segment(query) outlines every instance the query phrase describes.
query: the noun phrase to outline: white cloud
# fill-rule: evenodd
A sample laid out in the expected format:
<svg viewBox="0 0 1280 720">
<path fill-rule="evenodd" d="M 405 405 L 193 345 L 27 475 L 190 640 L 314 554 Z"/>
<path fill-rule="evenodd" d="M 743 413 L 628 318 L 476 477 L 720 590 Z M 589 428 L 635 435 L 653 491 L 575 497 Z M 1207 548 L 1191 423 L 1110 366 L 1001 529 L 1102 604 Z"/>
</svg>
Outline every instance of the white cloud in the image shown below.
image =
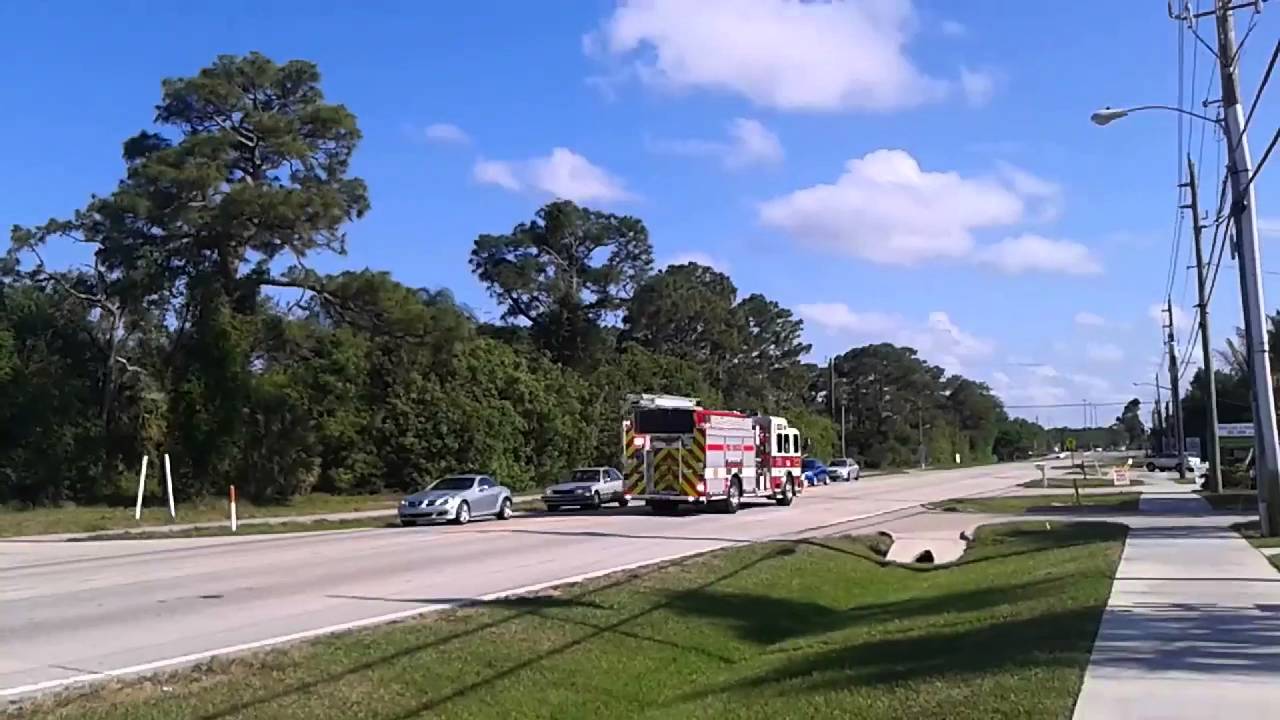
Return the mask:
<svg viewBox="0 0 1280 720">
<path fill-rule="evenodd" d="M 896 332 L 904 323 L 898 315 L 875 312 L 855 312 L 844 303 L 811 303 L 797 305 L 799 315 L 830 333 L 860 336 L 886 335 Z"/>
<path fill-rule="evenodd" d="M 1005 373 L 1001 371 L 994 371 L 991 376 L 993 384 L 998 387 L 1009 385 L 1011 382 L 1011 378 Z"/>
<path fill-rule="evenodd" d="M 962 23 L 958 21 L 948 19 L 941 22 L 939 28 L 943 35 L 950 37 L 961 37 L 967 34 L 968 28 Z"/>
<path fill-rule="evenodd" d="M 472 176 L 475 181 L 484 184 L 495 185 L 511 191 L 520 191 L 523 186 L 516 176 L 516 169 L 512 163 L 501 161 L 478 159 L 472 167 Z"/>
<path fill-rule="evenodd" d="M 729 138 L 725 141 L 715 141 L 700 139 L 662 140 L 653 141 L 649 146 L 656 151 L 681 155 L 718 157 L 727 168 L 735 169 L 757 164 L 775 164 L 783 160 L 785 153 L 780 141 L 776 135 L 757 120 L 746 118 L 736 118 L 729 124 L 728 131 Z"/>
<path fill-rule="evenodd" d="M 665 262 L 664 266 L 678 265 L 690 263 L 695 263 L 709 267 L 722 272 L 728 272 L 730 269 L 730 264 L 726 261 L 702 251 L 687 251 L 678 253 Z"/>
<path fill-rule="evenodd" d="M 1060 376 L 1059 372 L 1051 365 L 1037 365 L 1032 369 L 1032 373 L 1037 376 L 1043 378 L 1055 378 Z"/>
<path fill-rule="evenodd" d="M 945 311 L 932 311 L 923 323 L 912 322 L 896 314 L 876 312 L 856 312 L 843 303 L 811 303 L 797 305 L 797 312 L 801 318 L 827 333 L 852 342 L 890 342 L 915 348 L 925 360 L 944 366 L 952 372 L 960 372 L 966 360 L 990 356 L 995 346 L 991 341 L 978 337 L 959 328 Z"/>
<path fill-rule="evenodd" d="M 966 102 L 973 107 L 979 107 L 988 103 L 994 94 L 996 81 L 992 73 L 982 70 L 972 70 L 962 67 L 960 70 L 959 85 Z"/>
<path fill-rule="evenodd" d="M 1063 204 L 1063 192 L 1060 185 L 1040 177 L 1011 163 L 1001 161 L 996 164 L 1000 173 L 1020 196 L 1031 201 L 1031 213 L 1034 219 L 1044 222 L 1056 219 L 1061 212 Z"/>
<path fill-rule="evenodd" d="M 435 123 L 425 127 L 424 134 L 427 140 L 440 143 L 455 144 L 465 144 L 469 142 L 470 138 L 466 132 L 456 125 L 448 123 Z"/>
<path fill-rule="evenodd" d="M 1093 396 L 1094 399 L 1111 394 L 1111 383 L 1105 379 L 1097 376 L 1081 373 L 1075 373 L 1067 376 L 1082 393 Z"/>
<path fill-rule="evenodd" d="M 549 156 L 529 161 L 530 185 L 558 197 L 579 201 L 608 201 L 628 199 L 630 195 L 619 180 L 581 156 L 566 148 L 558 147 L 553 149 Z"/>
<path fill-rule="evenodd" d="M 1093 254 L 1089 248 L 1077 242 L 1051 239 L 1032 234 L 1024 234 L 1019 236 L 1006 239 L 980 249 L 974 257 L 978 262 L 990 265 L 1007 274 L 1020 274 L 1028 272 L 1047 272 L 1074 275 L 1093 275 L 1103 272 L 1102 264 Z"/>
<path fill-rule="evenodd" d="M 560 198 L 581 202 L 600 201 L 604 202 L 624 200 L 632 197 L 620 180 L 580 155 L 566 148 L 556 147 L 547 156 L 537 157 L 521 162 L 478 160 L 473 168 L 473 178 L 478 182 L 495 185 L 511 191 L 518 191 L 526 187 Z"/>
<path fill-rule="evenodd" d="M 632 0 L 619 3 L 612 15 L 582 41 L 586 54 L 621 59 L 625 72 L 632 72 L 648 85 L 678 90 L 700 89 L 739 94 L 762 106 L 803 111 L 863 110 L 882 111 L 914 106 L 943 97 L 949 83 L 925 75 L 907 55 L 906 45 L 917 25 L 911 0 L 877 0 L 873 2 L 780 2 L 770 0 Z"/>
<path fill-rule="evenodd" d="M 1124 351 L 1118 346 L 1111 343 L 1088 343 L 1086 347 L 1086 357 L 1092 361 L 1106 363 L 1115 363 L 1124 360 Z"/>
<path fill-rule="evenodd" d="M 1106 320 L 1102 316 L 1086 311 L 1077 312 L 1074 318 L 1074 322 L 1078 325 L 1083 326 L 1092 326 L 1096 327 L 1106 325 Z"/>
<path fill-rule="evenodd" d="M 801 189 L 759 204 L 758 212 L 761 223 L 781 230 L 808 245 L 885 264 L 909 265 L 932 259 L 966 257 L 974 248 L 973 229 L 1011 225 L 1023 219 L 1025 199 L 1008 182 L 998 178 L 964 177 L 954 172 L 925 172 L 910 154 L 902 150 L 881 149 L 847 162 L 844 173 L 832 184 L 821 184 Z"/>
</svg>

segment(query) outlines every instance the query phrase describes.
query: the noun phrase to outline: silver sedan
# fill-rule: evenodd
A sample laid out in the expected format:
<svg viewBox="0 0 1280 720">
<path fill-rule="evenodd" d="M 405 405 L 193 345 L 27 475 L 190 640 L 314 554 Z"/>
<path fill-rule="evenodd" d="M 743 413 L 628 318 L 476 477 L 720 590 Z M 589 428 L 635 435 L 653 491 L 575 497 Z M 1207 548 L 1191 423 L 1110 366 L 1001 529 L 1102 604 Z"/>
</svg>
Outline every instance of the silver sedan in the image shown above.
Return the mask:
<svg viewBox="0 0 1280 720">
<path fill-rule="evenodd" d="M 492 516 L 502 520 L 509 519 L 513 513 L 512 492 L 486 475 L 454 475 L 439 480 L 426 489 L 408 496 L 400 502 L 398 510 L 399 519 L 402 525 L 411 526 L 424 521 L 449 521 L 462 525 L 477 517 Z"/>
</svg>

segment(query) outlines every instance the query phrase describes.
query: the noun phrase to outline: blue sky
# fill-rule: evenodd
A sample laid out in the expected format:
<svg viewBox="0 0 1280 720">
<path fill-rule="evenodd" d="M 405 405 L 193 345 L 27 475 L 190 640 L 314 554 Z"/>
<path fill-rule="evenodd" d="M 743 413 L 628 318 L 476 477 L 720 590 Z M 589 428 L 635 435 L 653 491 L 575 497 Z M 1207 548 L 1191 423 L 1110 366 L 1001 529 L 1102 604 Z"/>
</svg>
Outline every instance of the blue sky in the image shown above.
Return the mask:
<svg viewBox="0 0 1280 720">
<path fill-rule="evenodd" d="M 162 77 L 192 74 L 221 53 L 263 52 L 279 61 L 301 57 L 318 63 L 327 96 L 356 112 L 364 137 L 354 168 L 370 184 L 373 211 L 350 229 L 350 255 L 315 259 L 316 268 L 388 268 L 405 284 L 451 288 L 462 301 L 493 315 L 493 304 L 467 270 L 466 256 L 477 233 L 507 231 L 556 194 L 646 220 L 660 262 L 701 257 L 729 272 L 742 293 L 760 291 L 803 314 L 817 360 L 856 344 L 885 340 L 916 344 L 928 359 L 992 384 L 1011 404 L 1124 401 L 1156 370 L 1161 335 L 1149 307 L 1163 300 L 1175 213 L 1176 123 L 1172 114 L 1146 113 L 1101 129 L 1088 123 L 1089 112 L 1104 105 L 1177 102 L 1177 25 L 1166 18 L 1164 0 L 1073 3 L 901 0 L 808 5 L 760 0 L 676 0 L 420 3 L 279 2 L 169 3 L 10 3 L 0 9 L 0 85 L 8 101 L 0 143 L 8 169 L 0 175 L 0 222 L 27 224 L 69 214 L 93 193 L 107 193 L 121 173 L 120 142 L 150 123 Z M 1245 48 L 1244 95 L 1251 96 L 1280 29 L 1280 13 L 1263 12 Z M 1212 304 L 1216 345 L 1240 323 L 1234 269 L 1226 268 Z M 1280 120 L 1268 96 L 1253 124 L 1256 156 Z M 1260 215 L 1280 215 L 1271 168 L 1258 181 Z M 1204 153 L 1207 197 L 1215 197 L 1219 147 L 1210 132 Z M 1186 241 L 1172 293 L 1190 314 L 1195 287 L 1183 296 Z M 1045 422 L 1078 422 L 1075 410 L 1025 410 Z M 1195 95 L 1203 97 L 1211 59 L 1200 51 Z M 1197 45 L 1188 35 L 1183 78 L 1188 85 Z M 1277 238 L 1263 237 L 1263 263 L 1267 265 Z M 1270 275 L 1266 290 L 1274 309 L 1280 286 Z"/>
</svg>

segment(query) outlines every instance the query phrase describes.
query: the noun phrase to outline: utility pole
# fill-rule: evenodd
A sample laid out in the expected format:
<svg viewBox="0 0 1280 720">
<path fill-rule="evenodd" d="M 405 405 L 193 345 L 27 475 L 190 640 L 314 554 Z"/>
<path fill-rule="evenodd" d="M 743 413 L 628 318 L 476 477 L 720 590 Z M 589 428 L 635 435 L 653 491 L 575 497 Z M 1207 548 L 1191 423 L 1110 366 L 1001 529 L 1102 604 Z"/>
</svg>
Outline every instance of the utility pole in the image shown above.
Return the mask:
<svg viewBox="0 0 1280 720">
<path fill-rule="evenodd" d="M 926 453 L 924 435 L 924 429 L 922 409 L 922 404 L 917 404 L 918 414 L 919 447 L 920 461 L 921 470 L 926 468 Z"/>
<path fill-rule="evenodd" d="M 841 457 L 848 457 L 846 438 L 846 406 L 842 401 L 840 405 L 841 451 Z"/>
<path fill-rule="evenodd" d="M 834 357 L 829 358 L 829 386 L 828 386 L 831 420 L 834 422 L 836 418 L 835 414 L 836 402 L 835 377 L 834 368 Z"/>
<path fill-rule="evenodd" d="M 1173 407 L 1174 423 L 1174 447 L 1179 456 L 1178 469 L 1180 479 L 1186 479 L 1184 438 L 1180 397 L 1178 381 L 1178 366 L 1173 311 L 1170 296 L 1167 300 L 1166 310 L 1169 318 L 1167 328 L 1167 344 L 1169 357 L 1170 389 Z"/>
<path fill-rule="evenodd" d="M 1202 244 L 1202 230 L 1195 165 L 1189 152 L 1187 157 L 1189 200 L 1188 208 L 1191 212 L 1197 275 L 1199 325 L 1202 355 L 1202 369 L 1207 390 L 1207 418 L 1206 422 L 1207 458 L 1209 465 L 1209 490 L 1219 494 L 1222 490 L 1219 438 L 1217 429 L 1218 423 L 1216 377 L 1211 347 L 1208 302 L 1206 291 L 1207 270 L 1204 263 Z"/>
<path fill-rule="evenodd" d="M 1155 375 L 1156 399 L 1153 418 L 1153 438 L 1157 440 L 1159 447 L 1154 449 L 1159 453 L 1165 451 L 1166 441 L 1166 432 L 1163 414 L 1164 408 L 1160 393 L 1159 374 L 1158 369 Z"/>
<path fill-rule="evenodd" d="M 1280 535 L 1280 448 L 1277 444 L 1277 420 L 1266 329 L 1254 186 L 1251 180 L 1253 168 L 1244 128 L 1244 114 L 1239 95 L 1239 82 L 1236 71 L 1237 50 L 1231 0 L 1215 0 L 1215 10 L 1223 115 L 1223 127 L 1228 149 L 1228 174 L 1232 190 L 1232 216 L 1235 222 L 1237 264 L 1239 268 L 1246 343 L 1251 378 L 1258 501 L 1262 533 L 1268 536 Z"/>
</svg>

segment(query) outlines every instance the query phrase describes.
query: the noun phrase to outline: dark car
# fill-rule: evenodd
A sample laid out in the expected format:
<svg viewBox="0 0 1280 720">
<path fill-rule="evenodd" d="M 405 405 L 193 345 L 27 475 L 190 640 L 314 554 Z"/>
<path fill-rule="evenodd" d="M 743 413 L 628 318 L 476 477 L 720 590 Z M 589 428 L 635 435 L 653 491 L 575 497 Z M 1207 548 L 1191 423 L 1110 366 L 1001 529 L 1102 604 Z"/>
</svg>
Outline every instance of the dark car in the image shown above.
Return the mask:
<svg viewBox="0 0 1280 720">
<path fill-rule="evenodd" d="M 802 463 L 803 478 L 806 485 L 811 486 L 820 484 L 827 485 L 830 481 L 828 469 L 822 462 L 814 458 L 805 458 Z"/>
</svg>

